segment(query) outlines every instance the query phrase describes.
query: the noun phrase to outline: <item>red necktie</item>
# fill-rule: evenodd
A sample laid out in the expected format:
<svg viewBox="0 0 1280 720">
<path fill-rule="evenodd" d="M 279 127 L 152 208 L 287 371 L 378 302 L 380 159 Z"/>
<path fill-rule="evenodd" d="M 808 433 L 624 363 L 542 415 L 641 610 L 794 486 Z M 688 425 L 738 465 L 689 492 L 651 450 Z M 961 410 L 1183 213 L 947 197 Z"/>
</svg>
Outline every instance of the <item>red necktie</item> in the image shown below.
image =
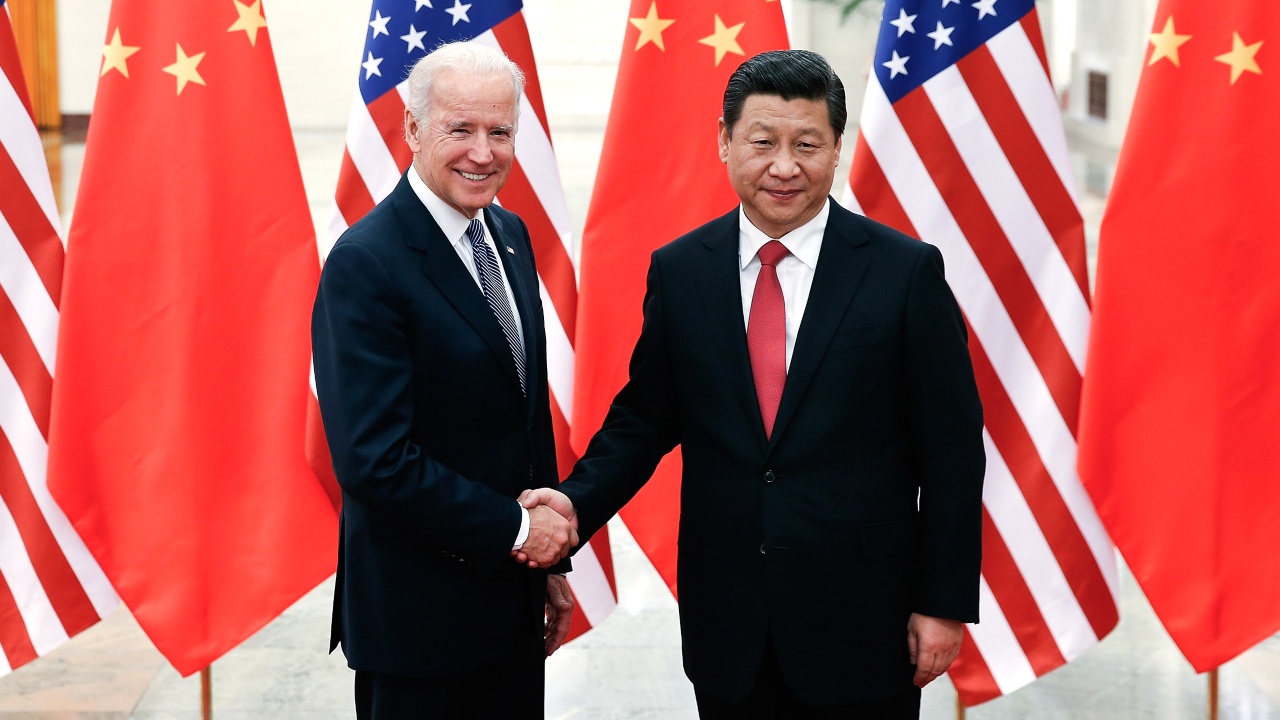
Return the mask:
<svg viewBox="0 0 1280 720">
<path fill-rule="evenodd" d="M 767 438 L 771 436 L 786 379 L 786 328 L 784 299 L 775 266 L 790 253 L 780 241 L 773 240 L 761 247 L 757 254 L 761 262 L 761 268 L 756 282 L 750 311 L 747 335 L 749 354 L 758 401 Z"/>
</svg>

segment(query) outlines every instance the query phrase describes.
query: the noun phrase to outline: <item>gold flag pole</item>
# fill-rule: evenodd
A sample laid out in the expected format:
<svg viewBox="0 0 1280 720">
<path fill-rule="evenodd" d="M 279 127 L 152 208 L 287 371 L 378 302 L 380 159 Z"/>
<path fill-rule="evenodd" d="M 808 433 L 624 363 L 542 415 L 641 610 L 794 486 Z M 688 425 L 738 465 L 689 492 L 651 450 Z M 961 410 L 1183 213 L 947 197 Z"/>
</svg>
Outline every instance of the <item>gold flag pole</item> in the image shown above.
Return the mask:
<svg viewBox="0 0 1280 720">
<path fill-rule="evenodd" d="M 202 720 L 212 720 L 212 699 L 211 676 L 211 666 L 205 668 L 200 671 L 201 685 L 201 700 Z"/>
<path fill-rule="evenodd" d="M 1216 668 L 1208 672 L 1208 711 L 1207 715 L 1209 720 L 1218 720 L 1219 714 L 1219 669 Z"/>
<path fill-rule="evenodd" d="M 956 699 L 956 720 L 965 720 L 966 714 L 966 708 L 957 692 Z"/>
</svg>

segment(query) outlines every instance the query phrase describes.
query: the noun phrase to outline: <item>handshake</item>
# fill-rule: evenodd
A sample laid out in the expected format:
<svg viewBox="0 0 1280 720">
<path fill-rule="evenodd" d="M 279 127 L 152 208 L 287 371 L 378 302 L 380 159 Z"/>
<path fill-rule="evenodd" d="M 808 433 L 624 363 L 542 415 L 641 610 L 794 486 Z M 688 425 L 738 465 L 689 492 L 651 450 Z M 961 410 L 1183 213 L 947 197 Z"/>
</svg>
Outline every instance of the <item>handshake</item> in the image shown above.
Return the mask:
<svg viewBox="0 0 1280 720">
<path fill-rule="evenodd" d="M 525 541 L 520 547 L 512 551 L 511 555 L 516 561 L 534 568 L 550 568 L 570 553 L 571 549 L 579 544 L 576 512 L 570 499 L 559 491 L 548 488 L 523 491 L 518 500 L 528 511 L 530 522 L 529 532 Z"/>
</svg>

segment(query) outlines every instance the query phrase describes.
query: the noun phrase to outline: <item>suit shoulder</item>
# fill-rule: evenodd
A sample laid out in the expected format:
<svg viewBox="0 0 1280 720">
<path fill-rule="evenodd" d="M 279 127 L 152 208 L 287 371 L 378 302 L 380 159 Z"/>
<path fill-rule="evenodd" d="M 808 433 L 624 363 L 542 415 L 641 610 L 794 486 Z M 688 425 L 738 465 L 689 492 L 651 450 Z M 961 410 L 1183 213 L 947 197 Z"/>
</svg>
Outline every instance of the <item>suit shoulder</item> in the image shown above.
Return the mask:
<svg viewBox="0 0 1280 720">
<path fill-rule="evenodd" d="M 380 258 L 385 258 L 394 253 L 397 248 L 405 245 L 401 225 L 389 197 L 377 205 L 359 220 L 344 231 L 333 247 L 333 252 L 346 245 L 356 245 L 364 248 Z"/>
<path fill-rule="evenodd" d="M 658 248 L 653 254 L 654 259 L 664 261 L 677 261 L 682 258 L 686 258 L 692 253 L 711 242 L 721 239 L 727 234 L 736 230 L 738 210 L 735 206 L 735 209 L 724 215 L 708 222 Z"/>
</svg>

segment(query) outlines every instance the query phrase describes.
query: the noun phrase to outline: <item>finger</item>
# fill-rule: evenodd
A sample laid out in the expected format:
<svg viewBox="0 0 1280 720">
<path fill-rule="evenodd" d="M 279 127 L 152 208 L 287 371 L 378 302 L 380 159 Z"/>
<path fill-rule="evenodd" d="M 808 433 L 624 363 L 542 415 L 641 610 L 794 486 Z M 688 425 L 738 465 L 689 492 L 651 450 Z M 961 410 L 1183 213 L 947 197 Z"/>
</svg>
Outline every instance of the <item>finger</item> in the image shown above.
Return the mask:
<svg viewBox="0 0 1280 720">
<path fill-rule="evenodd" d="M 547 489 L 533 489 L 524 491 L 520 498 L 521 505 L 528 509 L 547 502 L 551 499 Z"/>
<path fill-rule="evenodd" d="M 914 630 L 909 629 L 907 639 L 910 663 L 913 665 L 917 665 L 918 644 L 918 638 Z"/>
<path fill-rule="evenodd" d="M 935 656 L 932 652 L 924 651 L 919 654 L 916 672 L 913 681 L 918 687 L 922 688 L 932 680 L 936 675 L 933 671 Z"/>
<path fill-rule="evenodd" d="M 566 614 L 559 617 L 547 642 L 546 653 L 548 657 L 554 653 L 563 643 L 570 628 L 571 620 L 571 616 Z"/>
</svg>

